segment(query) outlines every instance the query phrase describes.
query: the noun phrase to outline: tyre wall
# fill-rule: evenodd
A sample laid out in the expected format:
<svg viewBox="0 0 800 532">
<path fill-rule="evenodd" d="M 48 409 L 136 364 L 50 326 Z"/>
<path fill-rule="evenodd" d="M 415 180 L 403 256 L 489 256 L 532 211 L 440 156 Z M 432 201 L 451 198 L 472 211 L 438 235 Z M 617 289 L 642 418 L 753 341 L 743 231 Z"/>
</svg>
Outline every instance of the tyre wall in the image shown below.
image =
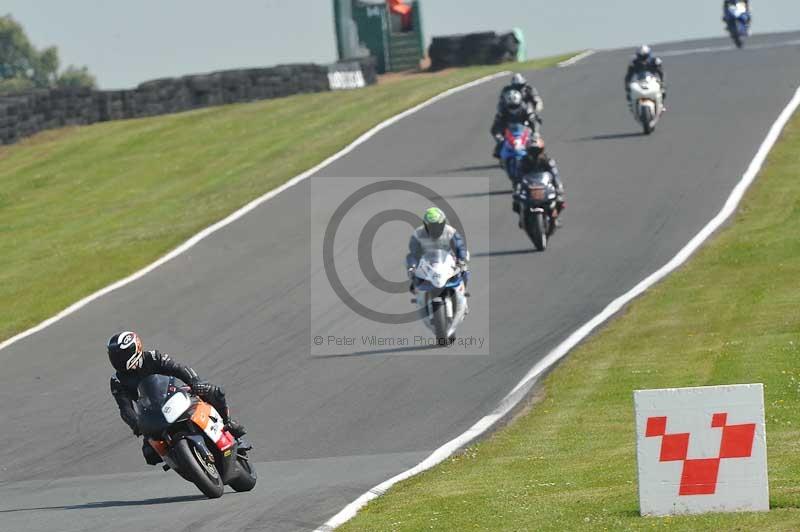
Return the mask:
<svg viewBox="0 0 800 532">
<path fill-rule="evenodd" d="M 10 144 L 40 131 L 67 126 L 168 114 L 211 106 L 276 98 L 299 94 L 358 88 L 375 83 L 377 79 L 374 60 L 369 58 L 330 65 L 300 64 L 261 68 L 233 70 L 148 81 L 131 90 L 102 91 L 85 88 L 45 89 L 0 96 L 0 144 Z"/>
<path fill-rule="evenodd" d="M 515 60 L 520 44 L 514 33 L 498 34 L 494 32 L 482 32 L 469 34 L 434 37 L 429 48 L 429 55 L 431 62 L 431 70 L 438 70 L 453 67 L 476 65 L 496 64 Z"/>
</svg>

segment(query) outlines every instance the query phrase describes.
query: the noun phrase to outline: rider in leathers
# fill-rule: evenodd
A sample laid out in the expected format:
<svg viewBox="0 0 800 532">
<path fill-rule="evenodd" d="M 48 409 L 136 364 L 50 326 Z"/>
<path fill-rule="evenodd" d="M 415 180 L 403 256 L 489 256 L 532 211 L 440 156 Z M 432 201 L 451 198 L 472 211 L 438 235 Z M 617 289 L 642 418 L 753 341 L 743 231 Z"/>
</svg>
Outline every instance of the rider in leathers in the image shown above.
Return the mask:
<svg viewBox="0 0 800 532">
<path fill-rule="evenodd" d="M 511 83 L 501 90 L 500 97 L 497 108 L 497 112 L 501 113 L 505 105 L 504 96 L 509 92 L 515 90 L 520 92 L 523 98 L 523 102 L 538 118 L 543 109 L 543 101 L 536 88 L 527 83 L 527 80 L 521 74 L 517 73 L 512 76 Z"/>
<path fill-rule="evenodd" d="M 504 139 L 503 134 L 508 126 L 515 123 L 528 125 L 536 134 L 539 120 L 536 114 L 529 106 L 525 104 L 522 93 L 516 90 L 512 90 L 503 94 L 503 106 L 498 111 L 495 117 L 491 130 L 491 135 L 495 138 L 496 144 L 493 154 L 494 157 L 499 159 Z"/>
<path fill-rule="evenodd" d="M 464 277 L 465 288 L 469 280 L 469 273 L 467 269 L 468 253 L 464 239 L 460 233 L 453 227 L 447 224 L 446 216 L 442 210 L 432 206 L 426 212 L 423 218 L 423 225 L 416 229 L 409 240 L 409 252 L 406 259 L 409 277 L 412 281 L 410 291 L 414 293 L 415 289 L 413 280 L 415 271 L 421 257 L 428 252 L 438 250 L 444 250 L 455 254 L 458 265 L 465 270 Z"/>
<path fill-rule="evenodd" d="M 520 170 L 522 175 L 537 172 L 548 172 L 552 175 L 557 194 L 556 203 L 556 223 L 560 228 L 561 224 L 559 216 L 566 206 L 563 183 L 555 160 L 546 153 L 543 139 L 537 136 L 532 142 L 527 151 L 527 155 L 521 162 L 521 166 Z M 518 212 L 518 205 L 516 201 L 517 192 L 514 193 L 514 211 Z"/>
<path fill-rule="evenodd" d="M 624 81 L 627 98 L 629 103 L 631 103 L 630 90 L 630 83 L 635 75 L 644 72 L 649 72 L 659 77 L 661 82 L 663 103 L 666 103 L 666 89 L 663 62 L 661 58 L 653 56 L 651 48 L 647 44 L 640 47 L 631 63 L 629 64 Z"/>
<path fill-rule="evenodd" d="M 745 5 L 747 10 L 747 14 L 748 34 L 749 34 L 750 25 L 752 22 L 752 15 L 749 0 L 723 0 L 723 7 L 722 5 L 723 12 L 722 21 L 728 24 L 728 6 L 735 5 L 742 1 Z"/>
<path fill-rule="evenodd" d="M 240 438 L 246 432 L 243 426 L 229 417 L 229 411 L 224 390 L 200 379 L 194 370 L 175 361 L 167 355 L 156 350 L 144 351 L 141 339 L 136 333 L 129 331 L 114 334 L 110 339 L 107 346 L 110 361 L 117 371 L 111 378 L 110 384 L 111 392 L 118 405 L 121 418 L 129 426 L 136 436 L 140 435 L 136 413 L 133 406 L 134 401 L 138 400 L 138 383 L 146 376 L 157 374 L 175 377 L 188 384 L 196 395 L 210 404 L 222 415 L 224 424 L 234 437 Z M 160 457 L 146 440 L 142 448 L 144 457 L 148 464 L 154 465 L 162 461 Z"/>
</svg>

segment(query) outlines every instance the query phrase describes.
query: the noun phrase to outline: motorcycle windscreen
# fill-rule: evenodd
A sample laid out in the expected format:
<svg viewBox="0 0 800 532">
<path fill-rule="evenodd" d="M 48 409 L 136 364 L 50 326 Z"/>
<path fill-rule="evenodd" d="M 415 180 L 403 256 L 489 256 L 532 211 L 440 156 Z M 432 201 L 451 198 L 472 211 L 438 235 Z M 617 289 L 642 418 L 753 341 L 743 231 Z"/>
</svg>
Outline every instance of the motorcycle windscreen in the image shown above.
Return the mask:
<svg viewBox="0 0 800 532">
<path fill-rule="evenodd" d="M 159 435 L 169 424 L 166 420 L 161 410 L 164 404 L 168 399 L 171 393 L 169 389 L 174 388 L 173 381 L 170 377 L 160 375 L 150 375 L 141 380 L 137 388 L 139 394 L 138 405 L 139 416 L 138 420 L 139 428 L 144 435 Z"/>
<path fill-rule="evenodd" d="M 552 186 L 552 174 L 549 172 L 532 172 L 525 175 L 522 179 L 524 185 L 533 185 Z"/>
<path fill-rule="evenodd" d="M 421 283 L 420 287 L 424 289 L 426 285 L 430 287 L 441 288 L 446 285 L 455 271 L 455 261 L 450 251 L 439 249 L 426 252 L 421 259 L 418 268 L 425 278 L 426 283 Z M 442 268 L 442 265 L 447 265 L 447 268 Z M 447 272 L 444 276 L 442 275 L 445 271 Z"/>
<path fill-rule="evenodd" d="M 141 408 L 161 408 L 168 398 L 170 387 L 172 383 L 172 378 L 162 375 L 149 375 L 141 380 L 137 388 L 139 397 L 138 402 Z"/>
</svg>

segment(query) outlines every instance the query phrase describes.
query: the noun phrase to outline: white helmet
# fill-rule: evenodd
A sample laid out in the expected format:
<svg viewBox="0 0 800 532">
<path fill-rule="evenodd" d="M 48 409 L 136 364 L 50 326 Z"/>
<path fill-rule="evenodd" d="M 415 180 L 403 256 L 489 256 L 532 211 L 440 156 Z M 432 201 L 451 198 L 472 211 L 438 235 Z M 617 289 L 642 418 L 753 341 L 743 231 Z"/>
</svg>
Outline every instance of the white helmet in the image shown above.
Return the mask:
<svg viewBox="0 0 800 532">
<path fill-rule="evenodd" d="M 523 102 L 523 98 L 521 92 L 517 90 L 510 90 L 505 93 L 504 98 L 504 103 L 507 109 L 511 111 L 515 111 L 520 108 Z"/>
<path fill-rule="evenodd" d="M 645 44 L 641 46 L 638 50 L 636 54 L 637 59 L 643 60 L 651 57 L 652 52 L 651 47 Z"/>
<path fill-rule="evenodd" d="M 523 75 L 519 73 L 515 73 L 512 77 L 511 84 L 513 86 L 522 86 L 527 84 L 527 82 Z"/>
</svg>

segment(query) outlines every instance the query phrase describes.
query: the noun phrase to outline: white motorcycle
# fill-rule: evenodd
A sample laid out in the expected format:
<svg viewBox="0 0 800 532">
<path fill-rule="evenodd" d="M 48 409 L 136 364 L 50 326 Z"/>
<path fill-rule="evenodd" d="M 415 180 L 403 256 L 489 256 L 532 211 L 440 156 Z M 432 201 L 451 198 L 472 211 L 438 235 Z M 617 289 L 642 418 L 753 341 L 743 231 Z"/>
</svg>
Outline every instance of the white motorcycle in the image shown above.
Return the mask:
<svg viewBox="0 0 800 532">
<path fill-rule="evenodd" d="M 642 126 L 645 134 L 648 135 L 654 131 L 655 127 L 664 111 L 662 86 L 659 78 L 651 72 L 643 72 L 636 75 L 629 85 L 631 102 L 631 110 L 637 120 Z"/>
<path fill-rule="evenodd" d="M 435 334 L 438 345 L 447 345 L 455 341 L 455 332 L 466 316 L 468 309 L 464 279 L 466 268 L 458 265 L 453 254 L 443 250 L 436 250 L 425 253 L 415 269 L 413 280 L 416 291 L 416 298 L 412 301 L 416 303 L 421 317 L 426 326 Z"/>
</svg>

